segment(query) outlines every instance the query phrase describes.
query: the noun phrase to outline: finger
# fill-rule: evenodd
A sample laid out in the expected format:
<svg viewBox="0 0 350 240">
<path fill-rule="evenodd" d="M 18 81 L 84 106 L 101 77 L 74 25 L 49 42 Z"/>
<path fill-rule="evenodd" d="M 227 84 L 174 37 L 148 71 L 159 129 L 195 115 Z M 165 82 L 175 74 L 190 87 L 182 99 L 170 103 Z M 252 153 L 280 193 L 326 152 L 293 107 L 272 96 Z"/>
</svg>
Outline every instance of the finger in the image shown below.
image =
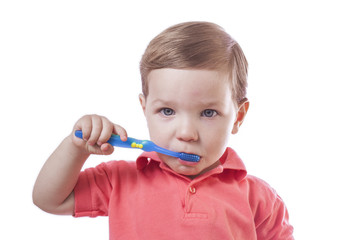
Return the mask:
<svg viewBox="0 0 350 240">
<path fill-rule="evenodd" d="M 113 132 L 118 135 L 119 135 L 121 140 L 124 141 L 128 140 L 127 139 L 127 131 L 122 127 L 120 125 L 114 124 L 113 128 Z"/>
<path fill-rule="evenodd" d="M 102 125 L 103 125 L 101 133 L 99 138 L 97 142 L 98 145 L 102 145 L 102 144 L 107 142 L 111 136 L 111 135 L 113 132 L 113 123 L 110 122 L 107 118 L 103 117 L 102 120 Z"/>
<path fill-rule="evenodd" d="M 114 147 L 108 143 L 103 143 L 105 144 L 102 144 L 100 149 L 101 149 L 102 154 L 107 155 L 109 155 L 113 153 L 114 151 Z"/>
<path fill-rule="evenodd" d="M 92 128 L 90 136 L 88 142 L 88 144 L 92 146 L 95 145 L 100 136 L 102 129 L 102 121 L 100 116 L 94 115 L 91 118 L 92 124 Z"/>
<path fill-rule="evenodd" d="M 90 137 L 91 132 L 92 128 L 92 124 L 91 119 L 89 116 L 84 116 L 78 121 L 76 125 L 77 125 L 77 130 L 82 130 L 83 138 L 83 140 L 88 141 L 88 140 Z"/>
</svg>

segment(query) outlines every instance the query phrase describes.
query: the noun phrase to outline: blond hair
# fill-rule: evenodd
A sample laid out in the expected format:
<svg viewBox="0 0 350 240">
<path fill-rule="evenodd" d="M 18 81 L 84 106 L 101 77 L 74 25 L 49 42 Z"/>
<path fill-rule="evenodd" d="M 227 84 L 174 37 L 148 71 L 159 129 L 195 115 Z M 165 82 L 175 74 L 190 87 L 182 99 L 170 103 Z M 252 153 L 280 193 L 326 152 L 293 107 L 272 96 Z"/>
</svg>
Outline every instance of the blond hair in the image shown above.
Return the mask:
<svg viewBox="0 0 350 240">
<path fill-rule="evenodd" d="M 235 103 L 239 104 L 244 100 L 246 96 L 248 63 L 242 50 L 238 43 L 218 25 L 208 22 L 185 22 L 170 27 L 159 34 L 149 43 L 142 57 L 140 64 L 140 68 L 142 83 L 142 90 L 146 98 L 148 93 L 148 83 L 147 79 L 148 75 L 152 70 L 164 68 L 183 69 L 197 69 L 216 70 L 228 74 L 231 83 L 232 91 L 232 97 Z"/>
</svg>

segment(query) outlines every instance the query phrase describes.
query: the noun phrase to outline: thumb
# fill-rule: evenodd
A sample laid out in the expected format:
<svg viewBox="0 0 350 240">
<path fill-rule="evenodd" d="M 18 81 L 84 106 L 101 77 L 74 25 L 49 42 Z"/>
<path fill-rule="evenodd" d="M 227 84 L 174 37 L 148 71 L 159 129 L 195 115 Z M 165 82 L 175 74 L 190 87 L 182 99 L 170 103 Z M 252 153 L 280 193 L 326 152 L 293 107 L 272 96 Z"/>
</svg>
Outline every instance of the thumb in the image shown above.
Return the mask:
<svg viewBox="0 0 350 240">
<path fill-rule="evenodd" d="M 113 153 L 114 152 L 114 148 L 111 144 L 107 143 L 103 143 L 105 144 L 102 144 L 100 148 L 103 155 L 109 155 Z"/>
</svg>

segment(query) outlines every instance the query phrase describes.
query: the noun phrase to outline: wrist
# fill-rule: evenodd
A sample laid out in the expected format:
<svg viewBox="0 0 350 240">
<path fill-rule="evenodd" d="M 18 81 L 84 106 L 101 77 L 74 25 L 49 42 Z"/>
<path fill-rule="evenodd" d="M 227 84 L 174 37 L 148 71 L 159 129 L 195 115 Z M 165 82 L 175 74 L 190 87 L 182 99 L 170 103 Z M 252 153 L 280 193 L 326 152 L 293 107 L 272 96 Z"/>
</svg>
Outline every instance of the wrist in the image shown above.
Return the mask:
<svg viewBox="0 0 350 240">
<path fill-rule="evenodd" d="M 66 142 L 69 148 L 69 152 L 74 156 L 75 156 L 80 159 L 84 159 L 84 161 L 89 157 L 91 153 L 87 150 L 85 142 L 78 138 L 73 135 L 75 134 L 71 134 L 65 138 L 64 142 Z"/>
</svg>

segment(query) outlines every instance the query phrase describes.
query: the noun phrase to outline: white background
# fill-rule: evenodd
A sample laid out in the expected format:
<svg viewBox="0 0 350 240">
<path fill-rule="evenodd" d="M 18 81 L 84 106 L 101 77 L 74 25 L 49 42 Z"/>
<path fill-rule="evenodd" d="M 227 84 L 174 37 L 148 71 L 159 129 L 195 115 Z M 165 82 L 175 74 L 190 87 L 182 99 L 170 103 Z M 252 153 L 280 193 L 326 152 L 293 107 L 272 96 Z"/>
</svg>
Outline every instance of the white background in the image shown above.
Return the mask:
<svg viewBox="0 0 350 240">
<path fill-rule="evenodd" d="M 148 42 L 158 33 L 171 25 L 184 21 L 203 20 L 218 23 L 240 43 L 250 63 L 248 96 L 251 102 L 251 108 L 239 134 L 232 137 L 230 144 L 243 159 L 249 172 L 265 180 L 274 187 L 284 200 L 290 213 L 290 221 L 295 228 L 295 239 L 350 239 L 349 226 L 350 203 L 349 150 L 350 119 L 349 114 L 349 61 L 350 51 L 349 22 L 349 8 L 345 1 L 283 1 L 279 0 L 233 1 L 79 1 L 75 0 L 47 1 L 27 1 L 5 0 L 0 2 L 0 123 L 1 171 L 0 175 L 1 193 L 0 201 L 1 211 L 0 239 L 108 239 L 108 218 L 102 217 L 93 219 L 85 218 L 75 219 L 68 216 L 54 216 L 43 212 L 32 204 L 31 191 L 37 175 L 45 160 L 65 136 L 69 134 L 76 120 L 84 114 L 93 113 L 104 115 L 127 129 L 130 137 L 148 139 L 147 127 L 137 98 L 141 88 L 138 64 Z M 111 157 L 92 157 L 85 166 L 94 166 L 103 161 L 114 159 L 134 159 L 140 152 L 136 150 L 117 149 Z"/>
</svg>

